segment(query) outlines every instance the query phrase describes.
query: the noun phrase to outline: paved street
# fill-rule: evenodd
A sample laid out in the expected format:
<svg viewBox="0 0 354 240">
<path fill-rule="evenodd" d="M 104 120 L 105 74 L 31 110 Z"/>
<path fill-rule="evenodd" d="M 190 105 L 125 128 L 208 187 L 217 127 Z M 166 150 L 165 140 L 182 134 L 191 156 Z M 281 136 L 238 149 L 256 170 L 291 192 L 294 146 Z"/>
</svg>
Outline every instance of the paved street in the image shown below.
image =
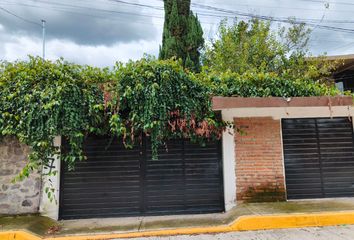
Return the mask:
<svg viewBox="0 0 354 240">
<path fill-rule="evenodd" d="M 347 225 L 343 226 L 327 227 L 317 228 L 287 229 L 260 231 L 237 232 L 224 234 L 210 235 L 181 236 L 167 237 L 160 237 L 140 238 L 137 239 L 141 240 L 354 240 L 354 225 Z"/>
</svg>

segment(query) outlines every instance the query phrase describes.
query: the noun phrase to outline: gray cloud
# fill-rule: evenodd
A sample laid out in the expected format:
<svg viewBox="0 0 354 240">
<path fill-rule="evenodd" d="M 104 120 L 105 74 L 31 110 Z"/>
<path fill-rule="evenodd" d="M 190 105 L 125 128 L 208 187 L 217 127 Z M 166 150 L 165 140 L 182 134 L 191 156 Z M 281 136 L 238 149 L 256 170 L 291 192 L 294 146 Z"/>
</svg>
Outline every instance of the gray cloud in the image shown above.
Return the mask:
<svg viewBox="0 0 354 240">
<path fill-rule="evenodd" d="M 42 18 L 47 19 L 47 55 L 49 59 L 55 59 L 59 57 L 63 57 L 70 61 L 86 64 L 101 66 L 113 65 L 116 60 L 126 61 L 130 59 L 137 59 L 142 57 L 145 52 L 157 56 L 163 28 L 163 11 L 156 10 L 114 2 L 116 0 L 64 0 L 60 1 L 50 0 L 0 0 L 0 7 L 4 7 L 17 15 L 39 23 Z M 317 19 L 316 23 L 327 25 L 354 29 L 354 19 L 352 15 L 354 11 L 354 5 L 347 5 L 331 3 L 326 11 L 323 2 L 313 2 L 301 0 L 192 0 L 192 3 L 208 5 L 231 10 L 278 17 L 289 17 L 294 16 L 305 19 Z M 0 59 L 12 60 L 26 58 L 27 54 L 36 55 L 41 55 L 41 27 L 27 23 L 0 10 Z M 314 55 L 326 52 L 331 55 L 354 53 L 354 34 L 330 31 L 316 28 L 311 35 L 310 50 Z M 198 13 L 204 30 L 205 38 L 215 38 L 218 24 L 222 18 L 228 14 L 192 7 L 193 11 Z M 122 0 L 131 3 L 137 3 L 162 7 L 162 0 Z M 352 21 L 352 23 L 333 23 L 332 20 Z M 278 24 L 274 22 L 273 27 L 277 28 Z M 324 16 L 323 22 L 318 21 Z M 340 2 L 351 2 L 336 0 Z"/>
<path fill-rule="evenodd" d="M 157 32 L 152 20 L 149 13 L 144 13 L 142 9 L 120 3 L 115 3 L 108 1 L 76 1 L 32 0 L 23 1 L 19 0 L 2 3 L 0 5 L 9 10 L 24 18 L 40 23 L 40 19 L 45 19 L 47 22 L 47 36 L 49 40 L 54 39 L 63 39 L 72 41 L 78 44 L 89 45 L 111 45 L 118 42 L 125 43 L 132 41 L 147 40 L 154 39 Z M 30 24 L 20 20 L 9 14 L 2 12 L 0 14 L 0 22 L 8 33 L 15 35 L 25 35 L 39 37 L 41 36 L 41 27 L 34 24 Z"/>
</svg>

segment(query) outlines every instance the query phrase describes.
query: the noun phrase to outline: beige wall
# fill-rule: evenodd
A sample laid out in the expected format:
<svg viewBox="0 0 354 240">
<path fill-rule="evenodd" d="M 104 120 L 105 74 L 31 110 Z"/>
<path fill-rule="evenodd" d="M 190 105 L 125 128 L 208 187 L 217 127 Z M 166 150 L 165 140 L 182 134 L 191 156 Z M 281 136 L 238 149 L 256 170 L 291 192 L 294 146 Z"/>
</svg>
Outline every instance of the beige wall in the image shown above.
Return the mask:
<svg viewBox="0 0 354 240">
<path fill-rule="evenodd" d="M 272 117 L 273 119 L 290 118 L 306 118 L 329 117 L 354 117 L 354 110 L 353 106 L 335 106 L 333 107 L 276 107 L 244 108 L 224 109 L 222 110 L 223 114 L 230 116 L 231 114 L 234 118 L 237 117 Z"/>
</svg>

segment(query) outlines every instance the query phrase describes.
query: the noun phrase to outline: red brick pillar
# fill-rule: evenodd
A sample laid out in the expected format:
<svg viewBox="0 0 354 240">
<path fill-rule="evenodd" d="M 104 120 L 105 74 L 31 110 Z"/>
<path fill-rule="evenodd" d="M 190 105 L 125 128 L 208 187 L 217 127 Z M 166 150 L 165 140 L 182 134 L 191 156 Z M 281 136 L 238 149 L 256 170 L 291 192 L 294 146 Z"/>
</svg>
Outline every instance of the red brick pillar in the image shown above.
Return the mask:
<svg viewBox="0 0 354 240">
<path fill-rule="evenodd" d="M 234 118 L 236 127 L 242 131 L 235 134 L 236 168 L 236 181 L 237 201 L 252 202 L 277 201 L 282 201 L 286 199 L 284 181 L 284 177 L 281 135 L 281 127 L 280 120 L 275 120 L 269 117 L 257 117 L 253 118 Z"/>
</svg>

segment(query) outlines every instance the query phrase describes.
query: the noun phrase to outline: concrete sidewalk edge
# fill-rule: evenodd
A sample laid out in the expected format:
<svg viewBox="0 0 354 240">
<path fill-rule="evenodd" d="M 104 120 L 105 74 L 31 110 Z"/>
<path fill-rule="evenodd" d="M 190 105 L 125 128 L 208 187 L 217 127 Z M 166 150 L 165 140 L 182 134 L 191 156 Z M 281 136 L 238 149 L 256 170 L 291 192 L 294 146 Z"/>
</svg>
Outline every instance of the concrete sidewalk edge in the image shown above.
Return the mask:
<svg viewBox="0 0 354 240">
<path fill-rule="evenodd" d="M 157 236 L 185 235 L 194 234 L 222 233 L 226 232 L 258 230 L 309 227 L 315 227 L 341 225 L 354 224 L 354 211 L 344 211 L 342 212 L 327 212 L 303 214 L 288 214 L 243 216 L 238 218 L 230 224 L 210 227 L 200 227 L 182 228 L 134 232 L 115 233 L 103 234 L 81 235 L 60 236 L 46 237 L 42 238 L 27 232 L 28 231 L 14 231 L 0 232 L 0 239 L 9 240 L 101 240 L 123 238 L 150 237 Z"/>
</svg>

